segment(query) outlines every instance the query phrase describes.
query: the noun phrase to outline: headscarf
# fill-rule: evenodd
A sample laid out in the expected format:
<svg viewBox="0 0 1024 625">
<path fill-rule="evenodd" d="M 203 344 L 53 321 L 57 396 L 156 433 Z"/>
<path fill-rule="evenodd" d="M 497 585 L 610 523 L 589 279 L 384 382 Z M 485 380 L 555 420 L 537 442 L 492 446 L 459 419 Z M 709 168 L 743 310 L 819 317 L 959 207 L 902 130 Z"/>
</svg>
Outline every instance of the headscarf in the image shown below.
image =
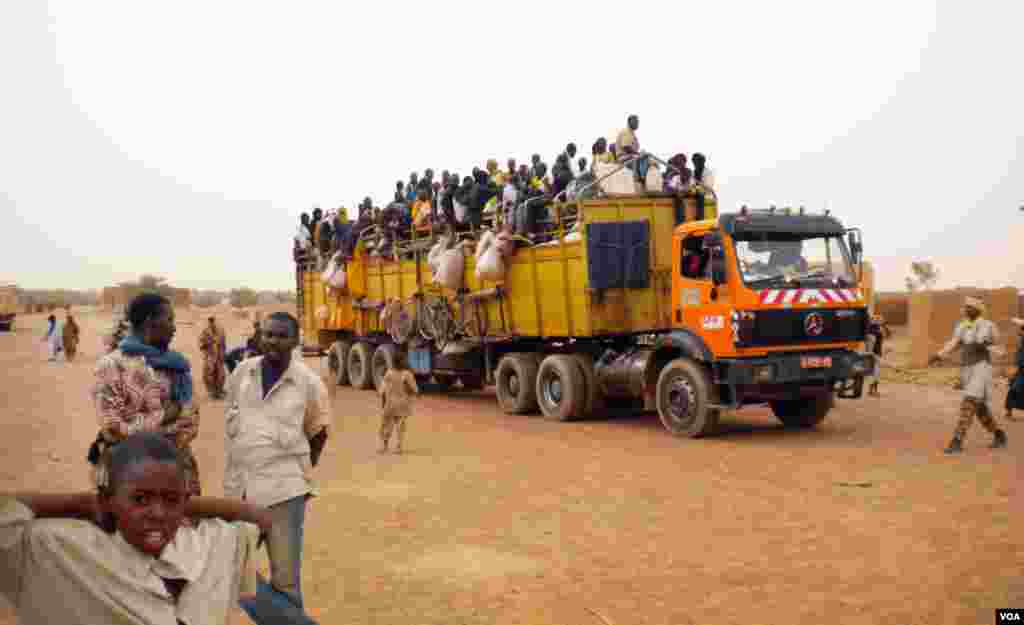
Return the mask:
<svg viewBox="0 0 1024 625">
<path fill-rule="evenodd" d="M 971 296 L 967 296 L 964 301 L 964 308 L 972 308 L 978 311 L 982 317 L 986 312 L 986 307 L 984 302 L 979 298 Z"/>
<path fill-rule="evenodd" d="M 129 335 L 120 342 L 119 349 L 127 356 L 143 356 L 147 364 L 155 370 L 168 372 L 172 378 L 170 400 L 183 404 L 191 402 L 193 394 L 193 387 L 190 362 L 180 353 L 172 350 L 162 351 L 143 342 L 133 335 Z"/>
</svg>

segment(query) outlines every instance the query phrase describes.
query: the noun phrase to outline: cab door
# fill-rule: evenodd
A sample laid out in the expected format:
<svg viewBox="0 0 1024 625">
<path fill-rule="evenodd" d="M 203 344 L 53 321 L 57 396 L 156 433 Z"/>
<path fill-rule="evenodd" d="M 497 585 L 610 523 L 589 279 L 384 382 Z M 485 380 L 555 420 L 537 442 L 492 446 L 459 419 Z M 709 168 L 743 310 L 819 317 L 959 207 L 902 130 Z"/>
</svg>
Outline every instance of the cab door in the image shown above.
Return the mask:
<svg viewBox="0 0 1024 625">
<path fill-rule="evenodd" d="M 685 233 L 676 241 L 673 278 L 673 326 L 686 329 L 702 337 L 714 354 L 720 351 L 712 346 L 716 343 L 731 341 L 731 318 L 732 304 L 729 291 L 726 285 L 715 286 L 712 279 L 712 271 L 714 264 L 714 252 L 709 230 L 699 230 Z M 719 262 L 725 264 L 724 256 Z"/>
</svg>

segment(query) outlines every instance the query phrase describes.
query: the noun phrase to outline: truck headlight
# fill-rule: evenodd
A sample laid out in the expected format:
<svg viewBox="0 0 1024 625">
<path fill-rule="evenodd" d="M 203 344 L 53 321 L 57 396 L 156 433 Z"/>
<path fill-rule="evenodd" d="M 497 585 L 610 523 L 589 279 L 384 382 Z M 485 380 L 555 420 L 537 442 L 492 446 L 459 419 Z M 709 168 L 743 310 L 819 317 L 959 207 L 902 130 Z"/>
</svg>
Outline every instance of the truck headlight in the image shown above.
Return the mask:
<svg viewBox="0 0 1024 625">
<path fill-rule="evenodd" d="M 774 376 L 774 367 L 770 364 L 765 365 L 757 365 L 753 367 L 752 376 L 755 383 L 762 383 L 771 381 Z"/>
<path fill-rule="evenodd" d="M 754 311 L 733 311 L 731 317 L 731 327 L 733 335 L 734 344 L 738 346 L 753 343 L 756 314 Z"/>
</svg>

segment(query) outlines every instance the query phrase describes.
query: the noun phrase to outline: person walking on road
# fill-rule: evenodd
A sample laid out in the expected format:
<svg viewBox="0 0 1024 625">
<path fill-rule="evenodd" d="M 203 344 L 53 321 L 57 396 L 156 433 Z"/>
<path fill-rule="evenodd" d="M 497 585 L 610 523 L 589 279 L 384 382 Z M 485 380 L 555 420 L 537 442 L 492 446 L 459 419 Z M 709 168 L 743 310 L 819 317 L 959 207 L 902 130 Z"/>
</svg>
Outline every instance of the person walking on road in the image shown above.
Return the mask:
<svg viewBox="0 0 1024 625">
<path fill-rule="evenodd" d="M 962 444 L 967 432 L 975 417 L 995 436 L 991 448 L 1005 447 L 1008 441 L 1005 432 L 998 427 L 988 405 L 992 392 L 993 372 L 991 360 L 991 350 L 998 340 L 998 332 L 994 323 L 982 317 L 985 310 L 984 302 L 974 297 L 966 297 L 964 305 L 964 319 L 958 324 L 950 341 L 936 354 L 929 359 L 929 364 L 934 365 L 945 359 L 957 349 L 961 349 L 961 381 L 963 396 L 960 408 L 960 416 L 951 443 L 944 453 L 951 454 L 962 452 Z"/>
<path fill-rule="evenodd" d="M 381 419 L 379 453 L 386 453 L 392 433 L 397 429 L 395 451 L 396 455 L 402 453 L 407 420 L 412 411 L 413 396 L 420 394 L 414 375 L 407 365 L 407 357 L 403 352 L 395 355 L 394 365 L 384 375 L 379 389 L 382 410 Z"/>
<path fill-rule="evenodd" d="M 62 334 L 62 344 L 66 360 L 71 361 L 75 359 L 80 338 L 80 328 L 70 313 L 67 315 Z"/>
<path fill-rule="evenodd" d="M 307 500 L 316 494 L 313 471 L 327 442 L 330 424 L 327 388 L 319 376 L 294 356 L 299 338 L 298 321 L 291 314 L 280 312 L 269 315 L 263 327 L 262 342 L 263 355 L 240 363 L 229 378 L 227 386 L 225 495 L 268 508 L 275 521 L 267 540 L 271 576 L 270 583 L 260 578 L 256 598 L 240 601 L 241 606 L 255 623 L 314 623 L 305 613 L 300 583 L 304 523 Z"/>
<path fill-rule="evenodd" d="M 201 334 L 199 340 L 199 346 L 204 359 L 203 380 L 211 399 L 216 400 L 223 399 L 225 380 L 225 364 L 226 338 L 224 332 L 217 324 L 215 318 L 211 316 L 208 320 L 208 324 Z"/>
<path fill-rule="evenodd" d="M 47 343 L 48 357 L 48 361 L 56 363 L 58 354 L 63 350 L 63 324 L 57 320 L 55 315 L 48 316 L 48 329 L 47 333 L 43 338 L 43 342 Z"/>
<path fill-rule="evenodd" d="M 1021 421 L 1013 416 L 1013 409 L 1024 410 L 1024 319 L 1018 318 L 1014 318 L 1010 320 L 1018 329 L 1019 334 L 1018 343 L 1018 347 L 1014 363 L 1016 368 L 1015 374 L 1011 378 L 1005 404 L 1006 418 L 1012 421 Z"/>
<path fill-rule="evenodd" d="M 879 315 L 872 315 L 870 320 L 867 334 L 865 342 L 866 351 L 872 355 L 873 367 L 871 373 L 868 377 L 869 383 L 868 395 L 872 397 L 880 397 L 879 388 L 881 369 L 881 359 L 883 355 L 884 333 L 883 327 L 884 323 L 882 319 Z"/>
</svg>

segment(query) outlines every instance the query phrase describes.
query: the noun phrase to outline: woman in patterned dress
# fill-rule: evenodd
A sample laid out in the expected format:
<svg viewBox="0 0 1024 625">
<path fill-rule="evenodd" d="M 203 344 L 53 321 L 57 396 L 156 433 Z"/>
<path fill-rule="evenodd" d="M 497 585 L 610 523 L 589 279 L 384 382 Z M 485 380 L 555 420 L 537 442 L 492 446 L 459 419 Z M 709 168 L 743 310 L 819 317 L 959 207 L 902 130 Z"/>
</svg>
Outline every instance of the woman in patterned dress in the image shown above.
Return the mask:
<svg viewBox="0 0 1024 625">
<path fill-rule="evenodd" d="M 132 331 L 121 340 L 116 349 L 99 360 L 96 367 L 96 381 L 93 392 L 100 430 L 87 458 L 94 468 L 94 481 L 101 491 L 106 488 L 110 448 L 136 431 L 160 431 L 178 447 L 185 467 L 190 495 L 199 495 L 201 491 L 197 464 L 190 446 L 198 432 L 199 412 L 193 401 L 193 388 L 190 363 L 181 353 L 169 350 L 175 331 L 173 306 L 165 297 L 154 293 L 138 295 L 129 305 L 128 316 Z"/>
</svg>

